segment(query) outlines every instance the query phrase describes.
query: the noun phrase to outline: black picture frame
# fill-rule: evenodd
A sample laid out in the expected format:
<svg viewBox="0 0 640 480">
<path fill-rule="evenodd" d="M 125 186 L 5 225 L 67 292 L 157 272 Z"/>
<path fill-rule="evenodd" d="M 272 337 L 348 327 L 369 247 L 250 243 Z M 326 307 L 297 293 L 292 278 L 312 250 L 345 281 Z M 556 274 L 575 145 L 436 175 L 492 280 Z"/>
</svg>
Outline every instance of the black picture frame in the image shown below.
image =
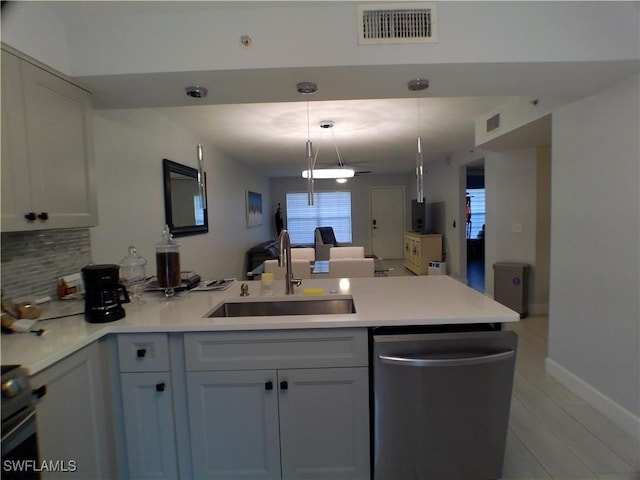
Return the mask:
<svg viewBox="0 0 640 480">
<path fill-rule="evenodd" d="M 165 212 L 165 220 L 173 236 L 177 237 L 207 233 L 209 231 L 208 224 L 208 215 L 207 208 L 198 208 L 197 202 L 200 195 L 200 188 L 198 182 L 198 169 L 187 166 L 167 159 L 163 159 L 163 169 Z M 206 199 L 206 173 L 204 179 Z"/>
</svg>

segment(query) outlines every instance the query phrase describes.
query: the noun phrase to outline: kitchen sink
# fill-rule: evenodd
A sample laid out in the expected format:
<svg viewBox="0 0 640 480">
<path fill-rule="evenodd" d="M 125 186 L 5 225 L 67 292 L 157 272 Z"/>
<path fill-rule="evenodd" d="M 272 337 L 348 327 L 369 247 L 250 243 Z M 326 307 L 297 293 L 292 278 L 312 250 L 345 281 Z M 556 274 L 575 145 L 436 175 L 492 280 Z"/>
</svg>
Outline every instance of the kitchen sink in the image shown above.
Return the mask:
<svg viewBox="0 0 640 480">
<path fill-rule="evenodd" d="M 208 314 L 207 317 L 240 317 L 263 316 L 309 315 L 351 314 L 356 313 L 354 302 L 352 298 L 344 299 L 331 299 L 300 301 L 273 301 L 251 302 L 226 302 Z"/>
</svg>

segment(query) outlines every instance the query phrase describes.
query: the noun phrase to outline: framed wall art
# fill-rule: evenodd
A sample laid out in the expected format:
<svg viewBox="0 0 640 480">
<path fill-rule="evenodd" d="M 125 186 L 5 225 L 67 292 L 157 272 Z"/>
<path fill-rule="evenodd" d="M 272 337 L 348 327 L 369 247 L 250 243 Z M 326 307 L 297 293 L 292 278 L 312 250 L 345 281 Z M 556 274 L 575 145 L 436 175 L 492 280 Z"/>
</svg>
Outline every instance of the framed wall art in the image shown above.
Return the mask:
<svg viewBox="0 0 640 480">
<path fill-rule="evenodd" d="M 247 228 L 251 228 L 256 227 L 262 225 L 263 221 L 263 215 L 262 194 L 246 190 L 246 218 Z"/>
</svg>

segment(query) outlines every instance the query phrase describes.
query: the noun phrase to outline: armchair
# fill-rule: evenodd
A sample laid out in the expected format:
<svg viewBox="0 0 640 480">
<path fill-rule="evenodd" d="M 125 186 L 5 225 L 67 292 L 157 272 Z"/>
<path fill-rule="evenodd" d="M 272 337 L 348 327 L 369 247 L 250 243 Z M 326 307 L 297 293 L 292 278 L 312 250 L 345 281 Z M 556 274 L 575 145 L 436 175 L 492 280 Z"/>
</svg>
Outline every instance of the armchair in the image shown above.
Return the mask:
<svg viewBox="0 0 640 480">
<path fill-rule="evenodd" d="M 330 256 L 330 248 L 333 247 L 338 246 L 333 229 L 332 227 L 317 227 L 314 232 L 315 242 L 315 260 L 329 260 Z"/>
</svg>

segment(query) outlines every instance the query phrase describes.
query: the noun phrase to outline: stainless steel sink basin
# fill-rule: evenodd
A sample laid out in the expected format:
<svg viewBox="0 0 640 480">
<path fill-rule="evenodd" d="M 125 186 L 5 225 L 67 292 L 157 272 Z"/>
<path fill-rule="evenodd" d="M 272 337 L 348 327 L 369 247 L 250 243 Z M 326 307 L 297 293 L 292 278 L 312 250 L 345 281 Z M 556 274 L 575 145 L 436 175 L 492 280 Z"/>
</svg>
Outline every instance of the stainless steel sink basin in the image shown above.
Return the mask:
<svg viewBox="0 0 640 480">
<path fill-rule="evenodd" d="M 301 301 L 277 301 L 255 302 L 226 302 L 207 315 L 209 317 L 239 317 L 262 316 L 308 315 L 352 314 L 356 312 L 353 300 L 349 299 L 329 299 Z"/>
</svg>

